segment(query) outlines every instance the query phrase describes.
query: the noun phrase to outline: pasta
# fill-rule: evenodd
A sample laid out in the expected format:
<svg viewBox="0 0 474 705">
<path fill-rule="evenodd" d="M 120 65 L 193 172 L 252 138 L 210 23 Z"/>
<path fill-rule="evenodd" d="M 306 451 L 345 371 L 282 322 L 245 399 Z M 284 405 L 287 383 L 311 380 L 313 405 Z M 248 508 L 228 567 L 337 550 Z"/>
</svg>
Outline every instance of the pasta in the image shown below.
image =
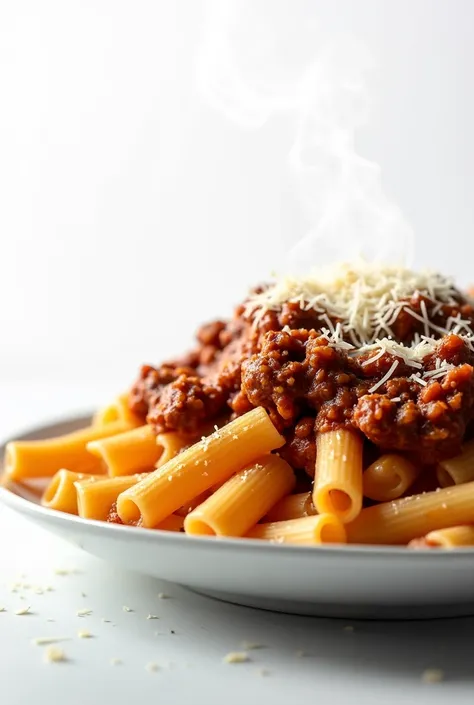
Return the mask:
<svg viewBox="0 0 474 705">
<path fill-rule="evenodd" d="M 463 484 L 474 480 L 474 441 L 470 441 L 463 446 L 461 454 L 452 458 L 440 462 L 437 469 L 437 475 L 438 481 L 441 487 L 447 487 L 453 485 Z"/>
<path fill-rule="evenodd" d="M 441 274 L 359 262 L 318 269 L 305 276 L 280 277 L 251 291 L 229 320 L 212 321 L 198 329 L 195 345 L 188 354 L 157 366 L 143 364 L 131 388 L 95 414 L 89 427 L 54 439 L 10 442 L 6 446 L 4 482 L 25 482 L 37 497 L 49 480 L 41 500 L 44 507 L 95 520 L 197 536 L 224 537 L 314 546 L 329 543 L 394 544 L 420 548 L 474 546 L 474 302 Z"/>
<path fill-rule="evenodd" d="M 79 516 L 84 518 L 105 521 L 109 514 L 111 507 L 121 493 L 133 486 L 143 479 L 143 474 L 115 477 L 98 479 L 90 478 L 77 481 L 74 483 L 77 493 L 77 506 Z"/>
<path fill-rule="evenodd" d="M 116 435 L 89 442 L 86 447 L 89 453 L 102 460 L 107 468 L 108 474 L 113 477 L 127 475 L 152 470 L 163 453 L 163 448 L 150 426 L 144 425 Z"/>
<path fill-rule="evenodd" d="M 353 520 L 360 513 L 362 506 L 362 439 L 349 430 L 341 429 L 317 435 L 317 444 L 316 471 L 313 493 L 313 499 L 315 507 L 320 514 L 329 513 L 337 515 L 344 524 Z"/>
<path fill-rule="evenodd" d="M 227 536 L 242 536 L 256 524 L 276 502 L 291 491 L 295 483 L 294 472 L 288 463 L 277 456 L 269 454 L 260 458 L 238 472 L 226 482 L 213 494 L 189 514 L 184 521 L 185 532 L 189 534 Z"/>
<path fill-rule="evenodd" d="M 402 456 L 395 454 L 385 454 L 369 466 L 363 473 L 363 492 L 364 496 L 370 499 L 382 502 L 387 501 L 401 497 L 413 483 L 417 477 L 419 471 L 414 464 Z"/>
<path fill-rule="evenodd" d="M 263 409 L 257 408 L 236 419 L 220 430 L 184 451 L 147 477 L 144 481 L 121 494 L 117 502 L 117 511 L 122 521 L 129 523 L 141 519 L 144 527 L 154 527 L 179 508 L 217 483 L 225 480 L 253 460 L 283 445 L 284 440 L 276 430 Z"/>
<path fill-rule="evenodd" d="M 282 521 L 258 524 L 246 534 L 248 538 L 268 540 L 279 543 L 308 544 L 310 545 L 326 543 L 345 543 L 346 539 L 345 527 L 335 514 L 321 514 L 314 516 L 310 516 Z"/>
<path fill-rule="evenodd" d="M 41 504 L 46 507 L 72 514 L 78 514 L 77 497 L 75 482 L 101 477 L 73 472 L 65 469 L 60 469 L 52 478 L 42 496 Z"/>
<path fill-rule="evenodd" d="M 46 440 L 28 441 L 16 441 L 8 443 L 6 447 L 5 464 L 5 469 L 9 479 L 15 481 L 29 478 L 53 476 L 59 469 L 64 468 L 76 472 L 82 472 L 96 474 L 105 473 L 105 468 L 101 459 L 95 457 L 87 452 L 86 447 L 88 443 L 94 440 L 121 433 L 131 427 L 125 421 L 116 421 L 103 426 L 93 426 L 56 438 Z"/>
<path fill-rule="evenodd" d="M 423 543 L 426 547 L 446 548 L 450 549 L 463 546 L 474 546 L 474 526 L 455 526 L 429 532 L 424 538 Z"/>
<path fill-rule="evenodd" d="M 273 522 L 299 518 L 313 515 L 317 513 L 313 503 L 311 491 L 287 496 L 283 498 L 272 507 L 265 517 L 265 521 Z"/>
<path fill-rule="evenodd" d="M 354 522 L 346 526 L 349 543 L 398 544 L 405 544 L 412 540 L 429 532 L 462 524 L 474 523 L 474 482 L 465 484 L 454 486 L 423 494 L 403 498 L 390 502 L 382 503 L 363 510 Z"/>
</svg>

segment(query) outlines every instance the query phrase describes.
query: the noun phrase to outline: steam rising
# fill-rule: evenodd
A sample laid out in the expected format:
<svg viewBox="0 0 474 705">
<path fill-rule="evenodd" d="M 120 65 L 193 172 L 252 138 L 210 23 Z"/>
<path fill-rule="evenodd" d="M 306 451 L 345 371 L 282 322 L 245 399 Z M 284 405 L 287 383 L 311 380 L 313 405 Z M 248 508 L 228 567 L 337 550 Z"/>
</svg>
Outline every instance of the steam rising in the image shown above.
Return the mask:
<svg viewBox="0 0 474 705">
<path fill-rule="evenodd" d="M 300 0 L 290 2 L 271 0 L 216 0 L 209 4 L 203 39 L 197 62 L 197 87 L 208 103 L 245 129 L 259 128 L 273 115 L 279 112 L 289 112 L 296 123 L 294 142 L 289 154 L 289 163 L 297 192 L 311 224 L 310 232 L 287 254 L 284 267 L 285 271 L 302 272 L 312 265 L 363 257 L 369 260 L 410 265 L 413 257 L 414 239 L 411 226 L 406 222 L 400 210 L 383 192 L 379 166 L 360 156 L 355 149 L 356 130 L 367 123 L 370 110 L 367 77 L 372 61 L 367 49 L 351 36 L 323 37 L 316 15 L 314 3 Z"/>
</svg>

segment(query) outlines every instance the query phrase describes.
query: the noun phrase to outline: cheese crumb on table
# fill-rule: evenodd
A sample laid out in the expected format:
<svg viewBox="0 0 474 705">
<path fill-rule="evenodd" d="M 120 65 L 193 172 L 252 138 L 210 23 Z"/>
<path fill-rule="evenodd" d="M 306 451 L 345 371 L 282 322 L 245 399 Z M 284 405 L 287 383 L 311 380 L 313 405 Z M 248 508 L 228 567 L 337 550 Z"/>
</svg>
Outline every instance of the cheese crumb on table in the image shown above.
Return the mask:
<svg viewBox="0 0 474 705">
<path fill-rule="evenodd" d="M 86 630 L 79 630 L 77 634 L 79 638 L 85 639 L 92 638 L 93 635 L 88 631 Z"/>
<path fill-rule="evenodd" d="M 159 669 L 159 667 L 157 663 L 155 662 L 148 662 L 145 667 L 147 671 L 151 673 L 153 672 L 157 672 Z"/>
<path fill-rule="evenodd" d="M 62 641 L 68 640 L 68 637 L 39 637 L 32 639 L 31 643 L 40 646 L 53 644 Z"/>
<path fill-rule="evenodd" d="M 438 683 L 444 680 L 444 672 L 440 669 L 429 668 L 424 671 L 422 675 L 422 682 L 424 683 L 431 684 Z"/>
<path fill-rule="evenodd" d="M 169 599 L 170 597 L 171 596 L 162 592 L 161 592 L 159 593 L 158 594 L 158 598 L 161 599 Z"/>
<path fill-rule="evenodd" d="M 124 605 L 122 609 L 123 609 L 124 612 L 133 612 L 133 610 L 129 607 L 125 605 Z"/>
<path fill-rule="evenodd" d="M 246 652 L 229 652 L 223 659 L 224 663 L 232 664 L 241 663 L 245 663 L 251 660 Z"/>
<path fill-rule="evenodd" d="M 110 659 L 110 664 L 113 666 L 121 665 L 122 664 L 122 660 L 119 658 L 118 658 L 115 657 Z"/>
<path fill-rule="evenodd" d="M 65 652 L 61 649 L 57 647 L 53 646 L 49 646 L 45 651 L 45 661 L 49 663 L 62 662 L 66 661 L 67 659 Z"/>
<path fill-rule="evenodd" d="M 92 610 L 87 608 L 83 608 L 85 609 L 78 610 L 76 614 L 80 617 L 88 616 L 92 614 Z"/>
<path fill-rule="evenodd" d="M 15 611 L 15 615 L 22 616 L 28 614 L 30 614 L 30 606 L 25 606 L 27 607 L 23 607 Z"/>
<path fill-rule="evenodd" d="M 254 650 L 263 648 L 263 645 L 257 642 L 247 641 L 243 641 L 241 644 L 243 650 L 247 651 L 250 650 Z"/>
<path fill-rule="evenodd" d="M 159 616 L 152 614 L 147 614 L 149 615 L 145 618 L 148 620 L 159 619 Z"/>
</svg>

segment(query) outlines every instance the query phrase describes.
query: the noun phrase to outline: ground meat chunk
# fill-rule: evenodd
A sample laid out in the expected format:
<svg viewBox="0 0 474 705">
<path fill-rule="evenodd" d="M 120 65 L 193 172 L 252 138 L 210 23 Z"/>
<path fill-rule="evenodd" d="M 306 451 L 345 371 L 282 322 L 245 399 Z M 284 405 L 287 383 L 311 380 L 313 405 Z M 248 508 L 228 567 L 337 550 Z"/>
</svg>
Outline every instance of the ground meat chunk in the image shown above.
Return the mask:
<svg viewBox="0 0 474 705">
<path fill-rule="evenodd" d="M 316 454 L 315 425 L 315 416 L 306 416 L 299 420 L 295 427 L 285 433 L 287 441 L 285 445 L 279 451 L 280 455 L 296 470 L 304 470 L 309 477 L 314 477 Z"/>
<path fill-rule="evenodd" d="M 217 417 L 225 407 L 227 399 L 227 393 L 222 387 L 210 384 L 198 377 L 182 374 L 177 379 L 166 386 L 161 391 L 159 400 L 149 411 L 147 420 L 155 429 L 157 433 L 172 429 L 187 433 L 192 433 L 196 431 L 207 422 Z"/>
<path fill-rule="evenodd" d="M 471 416 L 474 402 L 474 390 L 473 369 L 472 365 L 464 364 L 450 371 L 439 381 L 434 381 L 418 390 L 413 389 L 406 395 L 412 397 L 395 403 L 385 394 L 368 394 L 360 398 L 354 411 L 353 418 L 354 424 L 374 443 L 385 450 L 392 449 L 412 452 L 425 464 L 430 464 L 441 458 L 453 456 L 458 452 Z"/>
</svg>

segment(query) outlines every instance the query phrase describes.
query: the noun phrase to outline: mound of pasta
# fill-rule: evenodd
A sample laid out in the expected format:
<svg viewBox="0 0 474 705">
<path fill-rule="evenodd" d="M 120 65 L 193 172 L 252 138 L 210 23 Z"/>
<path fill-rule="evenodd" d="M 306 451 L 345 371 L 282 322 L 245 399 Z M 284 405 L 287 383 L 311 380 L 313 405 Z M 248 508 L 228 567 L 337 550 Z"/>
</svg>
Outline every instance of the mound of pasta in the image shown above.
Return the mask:
<svg viewBox="0 0 474 705">
<path fill-rule="evenodd" d="M 195 535 L 242 537 L 297 544 L 354 543 L 408 545 L 413 548 L 474 545 L 474 301 L 441 274 L 358 263 L 317 270 L 306 277 L 280 279 L 252 290 L 230 320 L 210 322 L 198 331 L 196 345 L 185 357 L 156 366 L 144 365 L 131 390 L 97 413 L 89 427 L 59 438 L 42 441 L 13 441 L 7 445 L 5 465 L 7 479 L 22 482 L 41 477 L 50 478 L 42 499 L 45 506 L 86 518 Z"/>
</svg>

